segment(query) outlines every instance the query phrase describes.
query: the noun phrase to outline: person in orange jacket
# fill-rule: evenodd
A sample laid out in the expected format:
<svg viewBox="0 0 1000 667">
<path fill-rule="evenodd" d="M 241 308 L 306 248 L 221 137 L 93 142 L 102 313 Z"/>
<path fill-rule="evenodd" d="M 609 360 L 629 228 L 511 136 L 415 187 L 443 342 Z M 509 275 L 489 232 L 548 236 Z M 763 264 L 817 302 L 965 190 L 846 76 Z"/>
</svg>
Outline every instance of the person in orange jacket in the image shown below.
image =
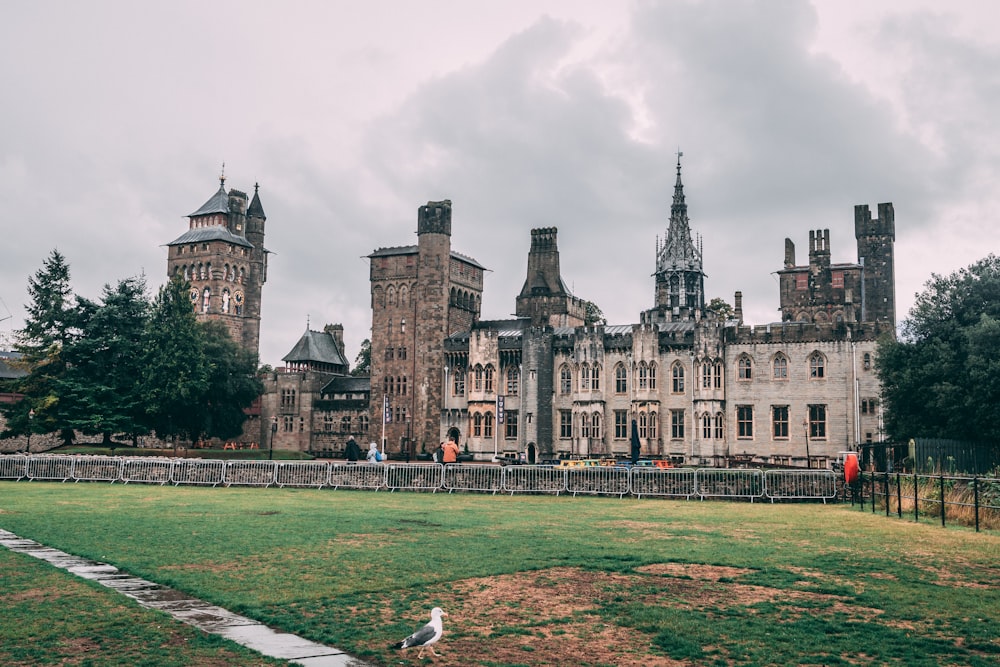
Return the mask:
<svg viewBox="0 0 1000 667">
<path fill-rule="evenodd" d="M 445 464 L 452 463 L 456 463 L 459 453 L 459 449 L 452 436 L 449 436 L 448 440 L 444 443 L 443 448 L 444 452 L 443 461 Z"/>
</svg>

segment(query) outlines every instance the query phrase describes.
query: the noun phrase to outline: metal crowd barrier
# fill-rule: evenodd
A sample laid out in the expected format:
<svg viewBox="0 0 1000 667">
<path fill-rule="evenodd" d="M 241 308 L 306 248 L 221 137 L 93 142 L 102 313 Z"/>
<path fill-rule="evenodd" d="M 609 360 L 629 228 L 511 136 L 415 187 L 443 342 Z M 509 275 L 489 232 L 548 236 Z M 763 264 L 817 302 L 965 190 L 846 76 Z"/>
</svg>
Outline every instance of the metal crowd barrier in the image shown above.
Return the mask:
<svg viewBox="0 0 1000 667">
<path fill-rule="evenodd" d="M 276 475 L 276 482 L 279 487 L 289 486 L 296 487 L 312 487 L 321 488 L 329 484 L 330 474 L 330 465 L 305 462 L 282 462 L 278 464 Z"/>
<path fill-rule="evenodd" d="M 566 490 L 574 495 L 581 494 L 608 495 L 617 495 L 621 498 L 629 493 L 630 489 L 629 480 L 629 469 L 621 467 L 597 466 L 595 467 L 587 467 L 569 468 L 566 472 Z"/>
<path fill-rule="evenodd" d="M 497 466 L 467 465 L 454 465 L 450 464 L 444 466 L 443 481 L 443 487 L 450 492 L 457 491 L 463 491 L 489 493 L 495 494 L 503 488 L 503 481 L 505 468 Z"/>
<path fill-rule="evenodd" d="M 381 490 L 435 491 L 440 490 L 489 493 L 562 493 L 602 495 L 740 499 L 803 500 L 829 500 L 837 497 L 838 476 L 831 470 L 784 470 L 685 468 L 526 465 L 508 466 L 414 463 L 341 463 L 210 460 L 151 457 L 120 457 L 0 454 L 0 480 L 96 481 L 161 484 L 279 486 Z"/>
<path fill-rule="evenodd" d="M 18 481 L 27 477 L 27 468 L 28 456 L 17 454 L 11 455 L 0 456 L 0 479 Z"/>
<path fill-rule="evenodd" d="M 768 470 L 763 473 L 767 497 L 772 501 L 784 499 L 822 499 L 825 504 L 828 499 L 837 498 L 837 478 L 833 471 L 827 470 Z"/>
<path fill-rule="evenodd" d="M 696 470 L 691 468 L 673 468 L 669 469 L 633 467 L 630 472 L 630 494 L 637 496 L 683 497 L 690 500 L 697 492 Z"/>
<path fill-rule="evenodd" d="M 763 471 L 756 469 L 702 469 L 696 470 L 697 493 L 702 499 L 709 497 L 738 498 L 747 498 L 751 500 L 762 497 L 764 493 L 764 482 Z"/>
<path fill-rule="evenodd" d="M 425 464 L 385 464 L 386 472 L 385 483 L 390 491 L 401 490 L 417 491 L 418 490 L 435 492 L 442 487 L 442 465 L 433 463 Z"/>
<path fill-rule="evenodd" d="M 125 458 L 122 469 L 122 480 L 126 483 L 137 483 L 166 484 L 170 482 L 172 470 L 175 462 L 171 459 L 164 459 L 149 457 Z"/>
<path fill-rule="evenodd" d="M 227 461 L 225 467 L 223 478 L 226 486 L 238 485 L 245 486 L 259 486 L 268 487 L 276 481 L 276 461 Z"/>
</svg>

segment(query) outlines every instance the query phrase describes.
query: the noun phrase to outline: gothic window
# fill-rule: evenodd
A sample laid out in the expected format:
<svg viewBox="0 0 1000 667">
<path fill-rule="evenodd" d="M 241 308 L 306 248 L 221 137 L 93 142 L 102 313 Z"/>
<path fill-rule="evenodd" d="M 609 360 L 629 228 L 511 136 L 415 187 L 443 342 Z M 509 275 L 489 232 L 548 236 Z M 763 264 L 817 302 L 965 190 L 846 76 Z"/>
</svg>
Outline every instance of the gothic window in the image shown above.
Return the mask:
<svg viewBox="0 0 1000 667">
<path fill-rule="evenodd" d="M 592 416 L 591 425 L 591 430 L 592 438 L 597 439 L 603 439 L 601 412 L 594 412 Z"/>
<path fill-rule="evenodd" d="M 872 363 L 872 355 L 866 352 L 863 356 L 863 369 L 867 371 L 871 369 Z"/>
<path fill-rule="evenodd" d="M 740 405 L 736 407 L 737 421 L 737 437 L 743 439 L 749 439 L 753 437 L 753 405 Z"/>
<path fill-rule="evenodd" d="M 397 355 L 398 359 L 403 360 L 407 359 L 407 348 L 404 346 L 400 346 L 397 350 Z"/>
<path fill-rule="evenodd" d="M 394 355 L 394 348 L 390 346 L 388 346 L 385 351 L 385 359 L 386 361 L 390 361 L 393 359 Z"/>
<path fill-rule="evenodd" d="M 700 365 L 702 380 L 702 389 L 711 389 L 713 382 L 713 366 L 710 362 L 706 361 Z"/>
<path fill-rule="evenodd" d="M 658 413 L 654 411 L 649 413 L 649 438 L 656 440 L 658 433 L 657 423 L 658 425 Z M 682 415 L 682 431 L 683 429 L 683 411 L 680 411 Z"/>
<path fill-rule="evenodd" d="M 591 370 L 591 390 L 597 392 L 595 391 L 600 391 L 600 375 L 601 369 L 598 364 L 594 364 Z"/>
<path fill-rule="evenodd" d="M 453 396 L 465 396 L 465 374 L 464 370 L 458 370 L 454 373 L 453 380 Z"/>
<path fill-rule="evenodd" d="M 671 392 L 675 394 L 683 394 L 685 390 L 684 383 L 684 376 L 685 374 L 683 365 L 679 362 L 676 362 L 671 366 L 672 382 Z"/>
<path fill-rule="evenodd" d="M 718 440 L 722 440 L 724 436 L 724 415 L 720 412 L 716 414 L 715 418 L 714 431 L 714 437 Z"/>
<path fill-rule="evenodd" d="M 620 363 L 615 366 L 615 394 L 624 394 L 628 392 L 628 383 L 627 368 L 622 364 Z"/>
<path fill-rule="evenodd" d="M 569 394 L 572 390 L 572 373 L 570 367 L 564 363 L 560 369 L 560 394 Z"/>
<path fill-rule="evenodd" d="M 580 374 L 580 389 L 582 392 L 586 392 L 590 391 L 590 376 L 591 370 L 588 364 L 584 363 L 581 367 Z"/>
<path fill-rule="evenodd" d="M 789 436 L 789 408 L 785 405 L 776 405 L 772 407 L 772 431 L 774 439 L 787 439 Z"/>
<path fill-rule="evenodd" d="M 816 439 L 826 439 L 826 405 L 822 404 L 808 405 L 809 417 L 809 437 Z"/>
<path fill-rule="evenodd" d="M 648 367 L 645 361 L 640 362 L 638 369 L 638 390 L 646 390 L 648 387 Z"/>
<path fill-rule="evenodd" d="M 401 381 L 401 389 L 400 393 L 405 396 L 407 392 L 407 380 L 406 376 L 402 376 Z"/>
<path fill-rule="evenodd" d="M 374 306 L 379 308 L 384 307 L 384 292 L 382 288 L 376 287 L 373 291 L 373 302 Z"/>
<path fill-rule="evenodd" d="M 822 354 L 818 352 L 814 352 L 809 358 L 810 374 L 810 378 L 817 379 L 821 379 L 825 377 L 825 367 L 824 358 Z"/>
<path fill-rule="evenodd" d="M 505 439 L 517 439 L 518 435 L 518 412 L 515 410 L 507 410 L 504 415 L 505 433 Z"/>
<path fill-rule="evenodd" d="M 744 354 L 739 357 L 738 364 L 738 380 L 743 381 L 748 381 L 752 380 L 753 371 L 752 368 L 752 360 L 748 355 Z"/>
<path fill-rule="evenodd" d="M 721 362 L 716 361 L 714 365 L 714 372 L 713 385 L 715 389 L 720 389 L 723 375 L 723 370 Z"/>
<path fill-rule="evenodd" d="M 483 367 L 477 364 L 474 369 L 473 373 L 474 379 L 474 391 L 478 392 L 482 392 L 483 388 Z"/>
<path fill-rule="evenodd" d="M 387 298 L 388 306 L 396 306 L 396 293 L 394 287 L 390 286 L 387 290 Z"/>
<path fill-rule="evenodd" d="M 654 392 L 657 388 L 656 383 L 657 366 L 654 362 L 649 365 L 649 371 L 648 375 L 649 379 L 649 389 Z"/>
<path fill-rule="evenodd" d="M 473 416 L 473 436 L 477 438 L 483 437 L 482 436 L 483 418 L 482 414 L 477 412 Z"/>
<path fill-rule="evenodd" d="M 712 439 L 712 418 L 710 413 L 703 414 L 701 419 L 702 429 L 702 439 L 707 440 Z"/>
<path fill-rule="evenodd" d="M 572 439 L 572 412 L 569 410 L 560 410 L 560 439 Z"/>
<path fill-rule="evenodd" d="M 671 439 L 682 439 L 685 437 L 684 424 L 684 410 L 671 410 Z"/>
<path fill-rule="evenodd" d="M 510 396 L 515 396 L 519 394 L 520 374 L 520 369 L 515 366 L 508 366 L 506 373 L 506 393 Z"/>
<path fill-rule="evenodd" d="M 402 318 L 400 322 L 400 333 L 405 333 L 406 329 L 406 322 L 405 318 Z"/>
<path fill-rule="evenodd" d="M 283 418 L 282 423 L 282 431 L 286 433 L 291 433 L 294 429 L 294 417 L 285 415 Z"/>
<path fill-rule="evenodd" d="M 350 415 L 341 417 L 340 429 L 341 433 L 351 433 L 351 420 L 352 422 Z"/>
<path fill-rule="evenodd" d="M 494 393 L 494 382 L 495 370 L 493 364 L 488 364 L 484 370 L 484 391 L 487 393 Z"/>
<path fill-rule="evenodd" d="M 788 380 L 788 360 L 781 352 L 775 355 L 773 362 L 773 380 Z"/>
<path fill-rule="evenodd" d="M 580 432 L 581 438 L 591 438 L 590 419 L 590 415 L 584 412 L 579 414 L 580 420 Z"/>
<path fill-rule="evenodd" d="M 638 415 L 638 425 L 637 423 L 638 430 L 638 434 L 641 439 L 648 439 L 647 425 L 648 415 L 644 412 L 640 412 Z"/>
<path fill-rule="evenodd" d="M 399 305 L 403 307 L 408 306 L 408 290 L 405 285 L 400 287 L 399 294 Z"/>
</svg>

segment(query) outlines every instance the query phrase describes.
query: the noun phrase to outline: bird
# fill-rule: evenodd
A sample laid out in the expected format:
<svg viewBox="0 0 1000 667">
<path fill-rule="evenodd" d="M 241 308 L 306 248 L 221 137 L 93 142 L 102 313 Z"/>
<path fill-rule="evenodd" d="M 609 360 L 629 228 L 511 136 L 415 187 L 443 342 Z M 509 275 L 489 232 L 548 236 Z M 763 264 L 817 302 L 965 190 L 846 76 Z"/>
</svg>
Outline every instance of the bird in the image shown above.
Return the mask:
<svg viewBox="0 0 1000 667">
<path fill-rule="evenodd" d="M 449 615 L 439 607 L 434 607 L 431 612 L 431 621 L 401 641 L 393 645 L 393 649 L 403 649 L 411 647 L 421 647 L 418 655 L 418 659 L 422 657 L 424 649 L 429 649 L 433 655 L 440 657 L 440 654 L 436 653 L 432 647 L 443 635 L 443 626 L 442 617 Z"/>
</svg>

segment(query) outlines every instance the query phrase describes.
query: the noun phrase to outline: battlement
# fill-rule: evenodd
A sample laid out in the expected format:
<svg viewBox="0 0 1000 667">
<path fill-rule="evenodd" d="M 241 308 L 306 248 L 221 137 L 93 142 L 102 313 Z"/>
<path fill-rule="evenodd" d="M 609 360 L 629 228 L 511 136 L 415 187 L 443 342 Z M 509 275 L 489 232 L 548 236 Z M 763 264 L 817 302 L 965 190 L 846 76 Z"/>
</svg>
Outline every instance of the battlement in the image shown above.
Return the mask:
<svg viewBox="0 0 1000 667">
<path fill-rule="evenodd" d="M 874 236 L 883 236 L 895 241 L 894 210 L 892 203 L 879 203 L 878 208 L 878 219 L 873 219 L 868 205 L 855 205 L 855 234 L 857 239 Z"/>
<path fill-rule="evenodd" d="M 451 235 L 451 225 L 452 203 L 450 199 L 440 201 L 430 201 L 425 205 L 418 207 L 418 235 L 429 233 Z"/>
</svg>

